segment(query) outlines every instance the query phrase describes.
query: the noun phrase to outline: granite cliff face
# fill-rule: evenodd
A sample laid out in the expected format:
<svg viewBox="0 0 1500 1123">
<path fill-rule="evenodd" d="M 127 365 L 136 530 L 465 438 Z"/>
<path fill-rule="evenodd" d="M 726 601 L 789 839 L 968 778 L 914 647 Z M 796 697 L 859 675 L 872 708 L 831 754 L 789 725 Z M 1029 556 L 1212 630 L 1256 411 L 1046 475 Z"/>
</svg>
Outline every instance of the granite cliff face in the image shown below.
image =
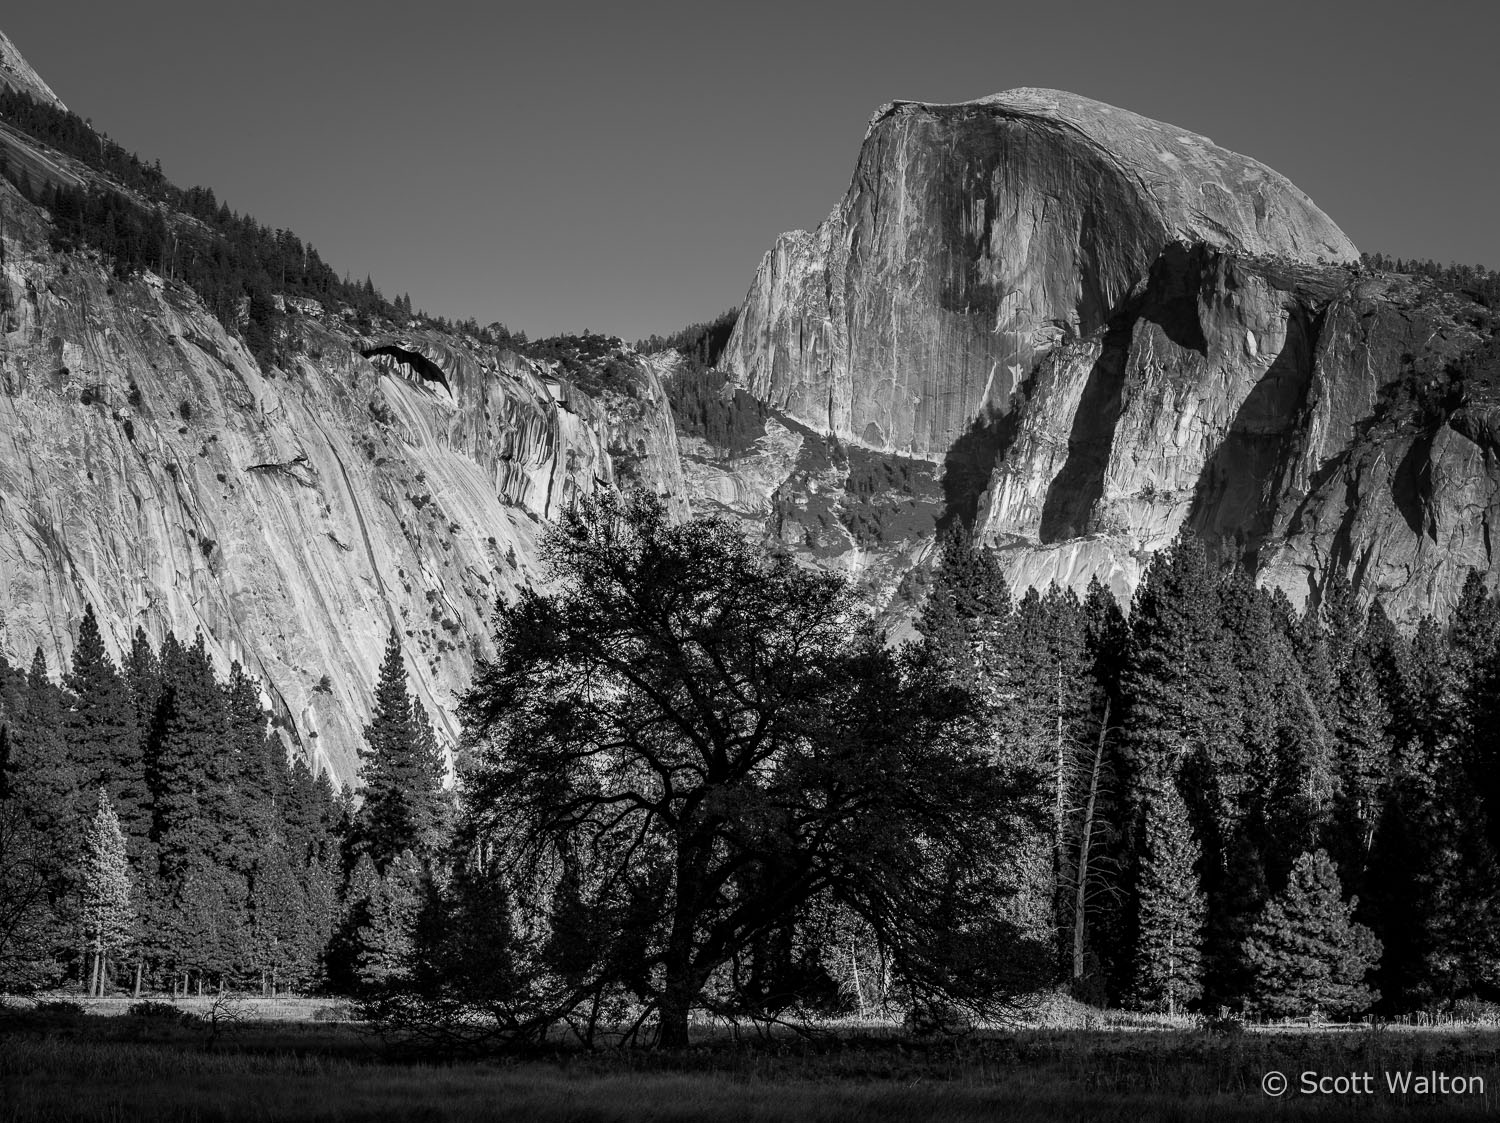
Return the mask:
<svg viewBox="0 0 1500 1123">
<path fill-rule="evenodd" d="M 1490 312 L 1466 298 L 1361 269 L 1354 245 L 1298 189 L 1269 168 L 1173 127 L 1064 93 L 1023 89 L 960 105 L 891 104 L 874 114 L 846 197 L 817 231 L 784 234 L 761 263 L 724 358 L 737 382 L 796 421 L 850 445 L 939 464 L 947 517 L 960 519 L 1003 555 L 1017 584 L 1084 583 L 1097 575 L 1127 598 L 1151 554 L 1187 526 L 1241 558 L 1300 602 L 1339 567 L 1404 618 L 1451 604 L 1469 564 L 1494 573 L 1487 537 L 1472 520 L 1493 517 L 1496 474 L 1491 430 L 1450 402 L 1419 419 L 1386 409 L 1405 386 L 1443 380 L 1494 332 Z M 1379 417 L 1389 434 L 1378 452 L 1370 442 Z M 1469 371 L 1471 388 L 1491 385 L 1482 371 Z"/>
<path fill-rule="evenodd" d="M 67 659 L 84 603 L 92 602 L 117 654 L 138 624 L 158 642 L 168 628 L 189 637 L 200 628 L 222 671 L 235 658 L 257 675 L 286 733 L 345 784 L 352 780 L 385 635 L 393 623 L 405 633 L 415 689 L 444 732 L 454 735 L 453 693 L 467 685 L 475 656 L 485 648 L 494 600 L 538 579 L 536 544 L 546 525 L 573 497 L 620 484 L 619 460 L 684 514 L 680 466 L 665 395 L 651 367 L 631 360 L 625 384 L 608 393 L 586 394 L 548 367 L 455 335 L 387 328 L 361 334 L 346 317 L 305 300 L 283 302 L 286 361 L 265 372 L 188 290 L 149 274 L 121 281 L 89 254 L 59 255 L 48 249 L 46 215 L 0 184 L 0 648 L 21 662 L 40 644 L 55 669 Z"/>
<path fill-rule="evenodd" d="M 955 106 L 894 103 L 876 111 L 845 198 L 816 232 L 784 234 L 761 264 L 727 353 L 728 366 L 752 392 L 808 424 L 873 448 L 940 460 L 983 410 L 1004 407 L 1041 355 L 1100 330 L 1168 245 L 1201 243 L 1240 253 L 1281 254 L 1304 260 L 1354 261 L 1358 252 L 1331 221 L 1279 174 L 1189 133 L 1084 99 L 1050 91 L 1021 90 Z"/>
<path fill-rule="evenodd" d="M 0 84 L 10 89 L 26 94 L 35 100 L 63 108 L 67 108 L 48 85 L 20 53 L 4 33 L 0 31 Z"/>
<path fill-rule="evenodd" d="M 611 353 L 602 371 L 538 361 L 414 323 L 361 325 L 351 310 L 280 296 L 275 363 L 259 364 L 186 287 L 146 272 L 122 281 L 94 254 L 52 250 L 47 215 L 0 180 L 0 652 L 22 662 L 40 644 L 55 668 L 67 660 L 84 603 L 93 603 L 117 653 L 138 624 L 154 639 L 201 630 L 222 671 L 235 658 L 256 674 L 286 735 L 345 784 L 352 779 L 385 634 L 394 623 L 405 635 L 416 690 L 445 734 L 456 734 L 452 703 L 487 644 L 492 603 L 539 579 L 537 544 L 549 521 L 579 494 L 638 486 L 665 497 L 674 516 L 718 511 L 770 546 L 848 574 L 896 625 L 921 592 L 907 577 L 929 557 L 936 527 L 958 521 L 1002 555 L 1016 584 L 1106 582 L 1127 598 L 1153 552 L 1189 526 L 1299 601 L 1340 570 L 1404 619 L 1448 605 L 1471 565 L 1496 577 L 1491 528 L 1500 517 L 1500 374 L 1493 312 L 1434 283 L 1363 270 L 1348 239 L 1282 176 L 1196 136 L 1064 93 L 1016 91 L 960 106 L 888 105 L 875 114 L 846 198 L 817 232 L 784 234 L 762 263 L 723 358 L 737 385 L 714 385 L 716 429 L 672 417 L 667 388 L 702 375 L 680 356 Z M 97 174 L 0 123 L 0 149 L 38 185 L 85 187 Z M 45 98 L 52 93 L 0 38 L 0 81 Z"/>
</svg>

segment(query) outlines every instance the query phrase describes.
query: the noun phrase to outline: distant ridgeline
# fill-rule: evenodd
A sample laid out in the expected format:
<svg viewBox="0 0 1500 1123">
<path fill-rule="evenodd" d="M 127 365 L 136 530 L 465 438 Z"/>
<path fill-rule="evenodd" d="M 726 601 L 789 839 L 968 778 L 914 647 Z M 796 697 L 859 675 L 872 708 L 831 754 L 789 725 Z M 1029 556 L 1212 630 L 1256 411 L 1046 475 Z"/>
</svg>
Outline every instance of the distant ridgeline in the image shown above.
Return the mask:
<svg viewBox="0 0 1500 1123">
<path fill-rule="evenodd" d="M 362 284 L 343 280 L 291 231 L 270 229 L 247 215 L 237 216 L 206 187 L 179 188 L 168 182 L 158 162 L 150 165 L 97 132 L 76 114 L 36 102 L 22 93 L 0 89 L 0 116 L 9 126 L 85 164 L 118 185 L 87 189 L 33 180 L 26 168 L 0 151 L 0 170 L 27 198 L 50 211 L 56 224 L 51 238 L 55 249 L 93 248 L 109 256 L 121 276 L 145 269 L 189 284 L 227 329 L 241 332 L 250 350 L 263 364 L 273 358 L 276 312 L 272 292 L 310 298 L 329 306 L 348 305 L 363 321 L 374 315 L 394 319 L 410 316 L 409 297 L 392 304 L 377 292 L 368 277 Z"/>
<path fill-rule="evenodd" d="M 409 295 L 387 300 L 368 277 L 361 283 L 344 280 L 292 231 L 266 227 L 249 215 L 237 215 L 207 187 L 178 188 L 167 179 L 158 161 L 149 164 L 100 133 L 74 112 L 37 102 L 24 93 L 0 87 L 0 121 L 108 178 L 111 184 L 82 188 L 33 176 L 23 163 L 9 158 L 0 135 L 0 173 L 55 220 L 51 243 L 56 250 L 95 249 L 109 258 L 120 277 L 144 270 L 187 283 L 228 330 L 240 333 L 261 364 L 278 361 L 275 294 L 314 299 L 331 310 L 346 305 L 363 331 L 378 317 L 401 325 L 415 318 L 427 326 L 470 334 L 483 343 L 511 348 L 530 358 L 554 362 L 586 392 L 621 388 L 629 374 L 612 354 L 624 346 L 618 338 L 590 333 L 563 334 L 536 341 L 497 322 L 482 326 L 472 319 L 457 322 L 413 310 Z M 695 324 L 665 339 L 654 335 L 637 346 L 643 352 L 677 348 L 689 358 L 697 374 L 716 363 L 731 333 L 738 311 L 732 309 L 708 324 Z"/>
<path fill-rule="evenodd" d="M 1378 253 L 1362 253 L 1361 260 L 1370 269 L 1427 277 L 1443 288 L 1467 295 L 1488 308 L 1500 308 L 1500 274 L 1481 265 L 1470 266 L 1455 264 L 1444 266 L 1430 260 L 1405 260 Z"/>
</svg>

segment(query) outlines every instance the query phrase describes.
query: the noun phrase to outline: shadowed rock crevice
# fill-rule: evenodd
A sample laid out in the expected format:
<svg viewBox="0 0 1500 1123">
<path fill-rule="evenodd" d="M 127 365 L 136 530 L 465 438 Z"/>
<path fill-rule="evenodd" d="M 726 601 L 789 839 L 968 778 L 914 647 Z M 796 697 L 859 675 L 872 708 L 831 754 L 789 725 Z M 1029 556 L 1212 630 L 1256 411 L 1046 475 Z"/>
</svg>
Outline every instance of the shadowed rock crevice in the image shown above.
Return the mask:
<svg viewBox="0 0 1500 1123">
<path fill-rule="evenodd" d="M 1191 249 L 1181 243 L 1174 243 L 1167 246 L 1151 268 L 1147 290 L 1151 298 L 1140 314 L 1142 318 L 1160 327 L 1169 340 L 1178 346 L 1206 357 L 1208 349 L 1200 318 L 1200 289 L 1208 252 L 1205 246 L 1195 245 Z"/>
<path fill-rule="evenodd" d="M 360 352 L 365 358 L 370 359 L 383 356 L 407 365 L 417 372 L 424 382 L 436 382 L 452 393 L 453 389 L 442 369 L 435 363 L 420 353 L 393 345 L 383 345 Z"/>
<path fill-rule="evenodd" d="M 1124 313 L 1115 320 L 1104 337 L 1103 348 L 1088 375 L 1070 431 L 1067 460 L 1048 487 L 1041 514 L 1039 536 L 1042 543 L 1048 544 L 1086 534 L 1091 513 L 1103 493 L 1104 479 L 1114 444 L 1116 430 L 1121 414 L 1125 369 L 1135 318 Z"/>
<path fill-rule="evenodd" d="M 1299 453 L 1299 437 L 1312 379 L 1312 357 L 1316 350 L 1320 317 L 1312 317 L 1300 306 L 1289 315 L 1283 348 L 1240 405 L 1221 443 L 1209 457 L 1198 479 L 1186 524 L 1210 545 L 1232 555 L 1254 572 L 1262 545 L 1273 532 L 1283 490 L 1280 485 Z"/>
<path fill-rule="evenodd" d="M 1418 536 L 1426 535 L 1436 542 L 1437 536 L 1432 515 L 1433 486 L 1431 456 L 1436 435 L 1434 429 L 1426 429 L 1414 440 L 1396 468 L 1391 481 L 1392 500 L 1412 533 Z"/>
<path fill-rule="evenodd" d="M 956 524 L 971 530 L 975 524 L 981 498 L 988 487 L 996 465 L 1000 463 L 1017 435 L 1021 410 L 1014 407 L 1005 413 L 990 404 L 971 422 L 966 430 L 950 447 L 944 458 L 942 478 L 943 512 L 937 523 L 940 532 Z"/>
</svg>

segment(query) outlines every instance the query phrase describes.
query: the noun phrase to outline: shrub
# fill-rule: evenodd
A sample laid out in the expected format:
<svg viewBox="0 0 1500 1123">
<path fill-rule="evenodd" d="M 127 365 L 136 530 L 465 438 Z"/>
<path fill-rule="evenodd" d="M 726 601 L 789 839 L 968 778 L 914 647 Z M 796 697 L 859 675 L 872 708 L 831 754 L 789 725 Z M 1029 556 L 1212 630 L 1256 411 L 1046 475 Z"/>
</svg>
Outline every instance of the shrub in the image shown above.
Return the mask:
<svg viewBox="0 0 1500 1123">
<path fill-rule="evenodd" d="M 179 1019 L 184 1012 L 175 1004 L 159 1001 L 145 1000 L 133 1004 L 127 1009 L 127 1014 L 132 1017 L 158 1020 L 175 1021 Z"/>
<path fill-rule="evenodd" d="M 1203 1018 L 1203 1028 L 1210 1036 L 1228 1039 L 1238 1037 L 1245 1033 L 1245 1023 L 1240 1018 L 1230 1015 L 1220 1017 L 1210 1016 Z"/>
<path fill-rule="evenodd" d="M 953 1037 L 972 1033 L 975 1028 L 972 1018 L 957 1006 L 940 1000 L 918 1002 L 910 1009 L 903 1020 L 903 1029 L 909 1034 L 919 1037 Z"/>
<path fill-rule="evenodd" d="M 36 1004 L 33 1008 L 33 1013 L 41 1016 L 63 1020 L 83 1018 L 87 1013 L 80 1003 L 69 1000 L 48 1000 Z"/>
</svg>

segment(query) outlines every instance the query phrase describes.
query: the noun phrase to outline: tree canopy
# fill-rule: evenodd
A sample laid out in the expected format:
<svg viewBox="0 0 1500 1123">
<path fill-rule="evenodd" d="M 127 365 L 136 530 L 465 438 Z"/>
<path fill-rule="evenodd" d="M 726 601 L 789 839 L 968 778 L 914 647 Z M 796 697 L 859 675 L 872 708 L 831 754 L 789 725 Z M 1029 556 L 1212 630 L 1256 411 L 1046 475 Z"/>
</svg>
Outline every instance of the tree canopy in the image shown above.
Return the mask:
<svg viewBox="0 0 1500 1123">
<path fill-rule="evenodd" d="M 554 592 L 523 591 L 515 604 L 497 606 L 496 659 L 481 664 L 460 709 L 476 761 L 466 778 L 471 830 L 506 866 L 523 910 L 562 916 L 592 937 L 578 946 L 551 1016 L 625 992 L 658 1018 L 662 1043 L 685 1044 L 693 1008 L 752 999 L 742 986 L 710 1002 L 707 987 L 817 908 L 847 908 L 872 928 L 911 993 L 984 1009 L 1034 983 L 1014 929 L 1001 917 L 1010 882 L 1004 861 L 1023 784 L 999 767 L 976 726 L 974 698 L 914 653 L 894 654 L 861 619 L 844 581 L 757 551 L 725 522 L 708 518 L 673 526 L 657 500 L 585 503 L 562 519 L 545 544 Z"/>
</svg>

